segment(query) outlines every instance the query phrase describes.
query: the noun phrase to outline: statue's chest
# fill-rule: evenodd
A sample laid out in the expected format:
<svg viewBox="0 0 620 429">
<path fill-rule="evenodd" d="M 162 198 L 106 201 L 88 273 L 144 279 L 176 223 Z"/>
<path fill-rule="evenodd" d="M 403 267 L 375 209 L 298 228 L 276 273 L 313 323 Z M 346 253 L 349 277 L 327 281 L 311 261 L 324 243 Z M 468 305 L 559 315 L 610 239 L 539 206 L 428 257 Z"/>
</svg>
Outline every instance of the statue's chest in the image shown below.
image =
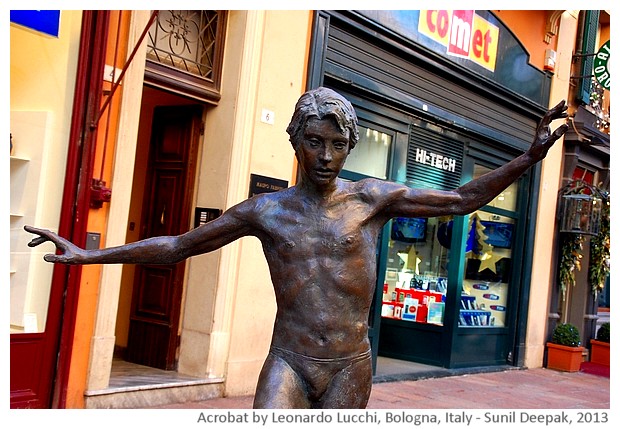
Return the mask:
<svg viewBox="0 0 620 429">
<path fill-rule="evenodd" d="M 336 213 L 330 212 L 299 213 L 294 216 L 288 216 L 280 219 L 277 227 L 273 229 L 273 243 L 280 253 L 284 252 L 302 257 L 306 255 L 327 255 L 336 253 L 343 254 L 357 253 L 372 243 L 372 234 L 365 221 L 365 217 L 354 212 L 345 212 Z"/>
</svg>

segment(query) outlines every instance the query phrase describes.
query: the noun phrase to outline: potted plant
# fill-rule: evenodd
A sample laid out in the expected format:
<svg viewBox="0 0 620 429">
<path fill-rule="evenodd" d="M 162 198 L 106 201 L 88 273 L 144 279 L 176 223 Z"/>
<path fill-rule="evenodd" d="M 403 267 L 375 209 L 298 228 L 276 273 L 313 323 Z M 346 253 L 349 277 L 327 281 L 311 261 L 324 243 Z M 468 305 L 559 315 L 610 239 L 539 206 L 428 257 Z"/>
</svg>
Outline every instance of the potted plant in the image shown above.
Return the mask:
<svg viewBox="0 0 620 429">
<path fill-rule="evenodd" d="M 580 335 L 578 329 L 573 325 L 569 323 L 563 323 L 556 326 L 553 332 L 551 341 L 547 343 L 547 349 L 548 353 L 547 360 L 547 368 L 563 371 L 571 372 L 575 372 L 579 371 L 582 360 L 583 352 L 583 347 L 581 347 Z"/>
<path fill-rule="evenodd" d="M 597 333 L 596 339 L 591 339 L 591 351 L 590 362 L 610 367 L 610 322 L 605 322 L 600 327 Z"/>
</svg>

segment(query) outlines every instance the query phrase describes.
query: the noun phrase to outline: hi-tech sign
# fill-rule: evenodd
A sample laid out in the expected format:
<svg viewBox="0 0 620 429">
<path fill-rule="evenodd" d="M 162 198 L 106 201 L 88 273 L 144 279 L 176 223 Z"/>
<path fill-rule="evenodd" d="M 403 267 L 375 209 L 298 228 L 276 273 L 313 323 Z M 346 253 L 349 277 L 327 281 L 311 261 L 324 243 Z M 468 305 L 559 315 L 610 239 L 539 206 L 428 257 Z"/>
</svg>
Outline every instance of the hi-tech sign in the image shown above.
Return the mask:
<svg viewBox="0 0 620 429">
<path fill-rule="evenodd" d="M 428 151 L 420 148 L 416 148 L 415 158 L 415 162 L 421 164 L 430 166 L 438 169 L 447 171 L 452 172 L 456 172 L 456 159 L 455 159 Z"/>
<path fill-rule="evenodd" d="M 473 61 L 491 71 L 495 70 L 499 38 L 499 28 L 479 16 L 472 10 L 421 10 L 418 25 L 418 32 L 438 42 L 447 48 L 446 53 Z"/>
</svg>

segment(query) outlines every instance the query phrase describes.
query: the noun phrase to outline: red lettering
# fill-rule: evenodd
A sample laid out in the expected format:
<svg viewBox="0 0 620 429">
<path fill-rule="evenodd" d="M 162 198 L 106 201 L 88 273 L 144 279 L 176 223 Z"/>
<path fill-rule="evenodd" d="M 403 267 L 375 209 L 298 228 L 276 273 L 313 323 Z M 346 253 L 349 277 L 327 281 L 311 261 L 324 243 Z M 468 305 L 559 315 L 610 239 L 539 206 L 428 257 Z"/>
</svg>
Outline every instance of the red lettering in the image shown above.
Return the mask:
<svg viewBox="0 0 620 429">
<path fill-rule="evenodd" d="M 441 38 L 445 37 L 447 35 L 449 28 L 449 19 L 448 12 L 444 10 L 442 10 L 438 12 L 438 18 L 437 22 L 438 26 L 438 33 Z"/>
<path fill-rule="evenodd" d="M 482 33 L 480 30 L 476 30 L 474 33 L 472 40 L 472 48 L 475 56 L 479 58 L 481 57 L 482 53 L 481 46 L 482 48 L 483 40 Z"/>
<path fill-rule="evenodd" d="M 434 33 L 435 31 L 436 33 L 436 27 L 433 20 L 433 14 L 437 11 L 430 10 L 428 11 L 427 12 L 426 17 L 427 25 L 430 31 Z"/>
<path fill-rule="evenodd" d="M 490 30 L 486 30 L 488 31 L 485 33 L 484 42 L 484 60 L 488 63 L 490 59 L 489 50 L 489 46 L 491 45 L 492 41 Z"/>
</svg>

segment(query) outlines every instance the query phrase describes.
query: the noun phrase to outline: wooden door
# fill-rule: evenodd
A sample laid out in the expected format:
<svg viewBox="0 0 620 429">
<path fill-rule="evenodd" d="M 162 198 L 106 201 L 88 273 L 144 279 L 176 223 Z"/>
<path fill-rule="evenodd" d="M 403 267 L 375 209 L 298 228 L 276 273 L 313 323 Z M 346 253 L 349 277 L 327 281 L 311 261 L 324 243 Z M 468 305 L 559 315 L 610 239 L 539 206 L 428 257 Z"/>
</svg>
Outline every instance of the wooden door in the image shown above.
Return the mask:
<svg viewBox="0 0 620 429">
<path fill-rule="evenodd" d="M 200 106 L 162 106 L 155 109 L 151 134 L 150 151 L 142 218 L 141 239 L 157 236 L 176 235 L 186 232 L 190 226 L 190 207 L 192 199 L 196 165 L 196 156 L 200 132 L 201 110 Z M 135 274 L 126 359 L 131 362 L 168 370 L 175 369 L 179 321 L 185 262 L 173 265 L 137 265 Z"/>
</svg>

